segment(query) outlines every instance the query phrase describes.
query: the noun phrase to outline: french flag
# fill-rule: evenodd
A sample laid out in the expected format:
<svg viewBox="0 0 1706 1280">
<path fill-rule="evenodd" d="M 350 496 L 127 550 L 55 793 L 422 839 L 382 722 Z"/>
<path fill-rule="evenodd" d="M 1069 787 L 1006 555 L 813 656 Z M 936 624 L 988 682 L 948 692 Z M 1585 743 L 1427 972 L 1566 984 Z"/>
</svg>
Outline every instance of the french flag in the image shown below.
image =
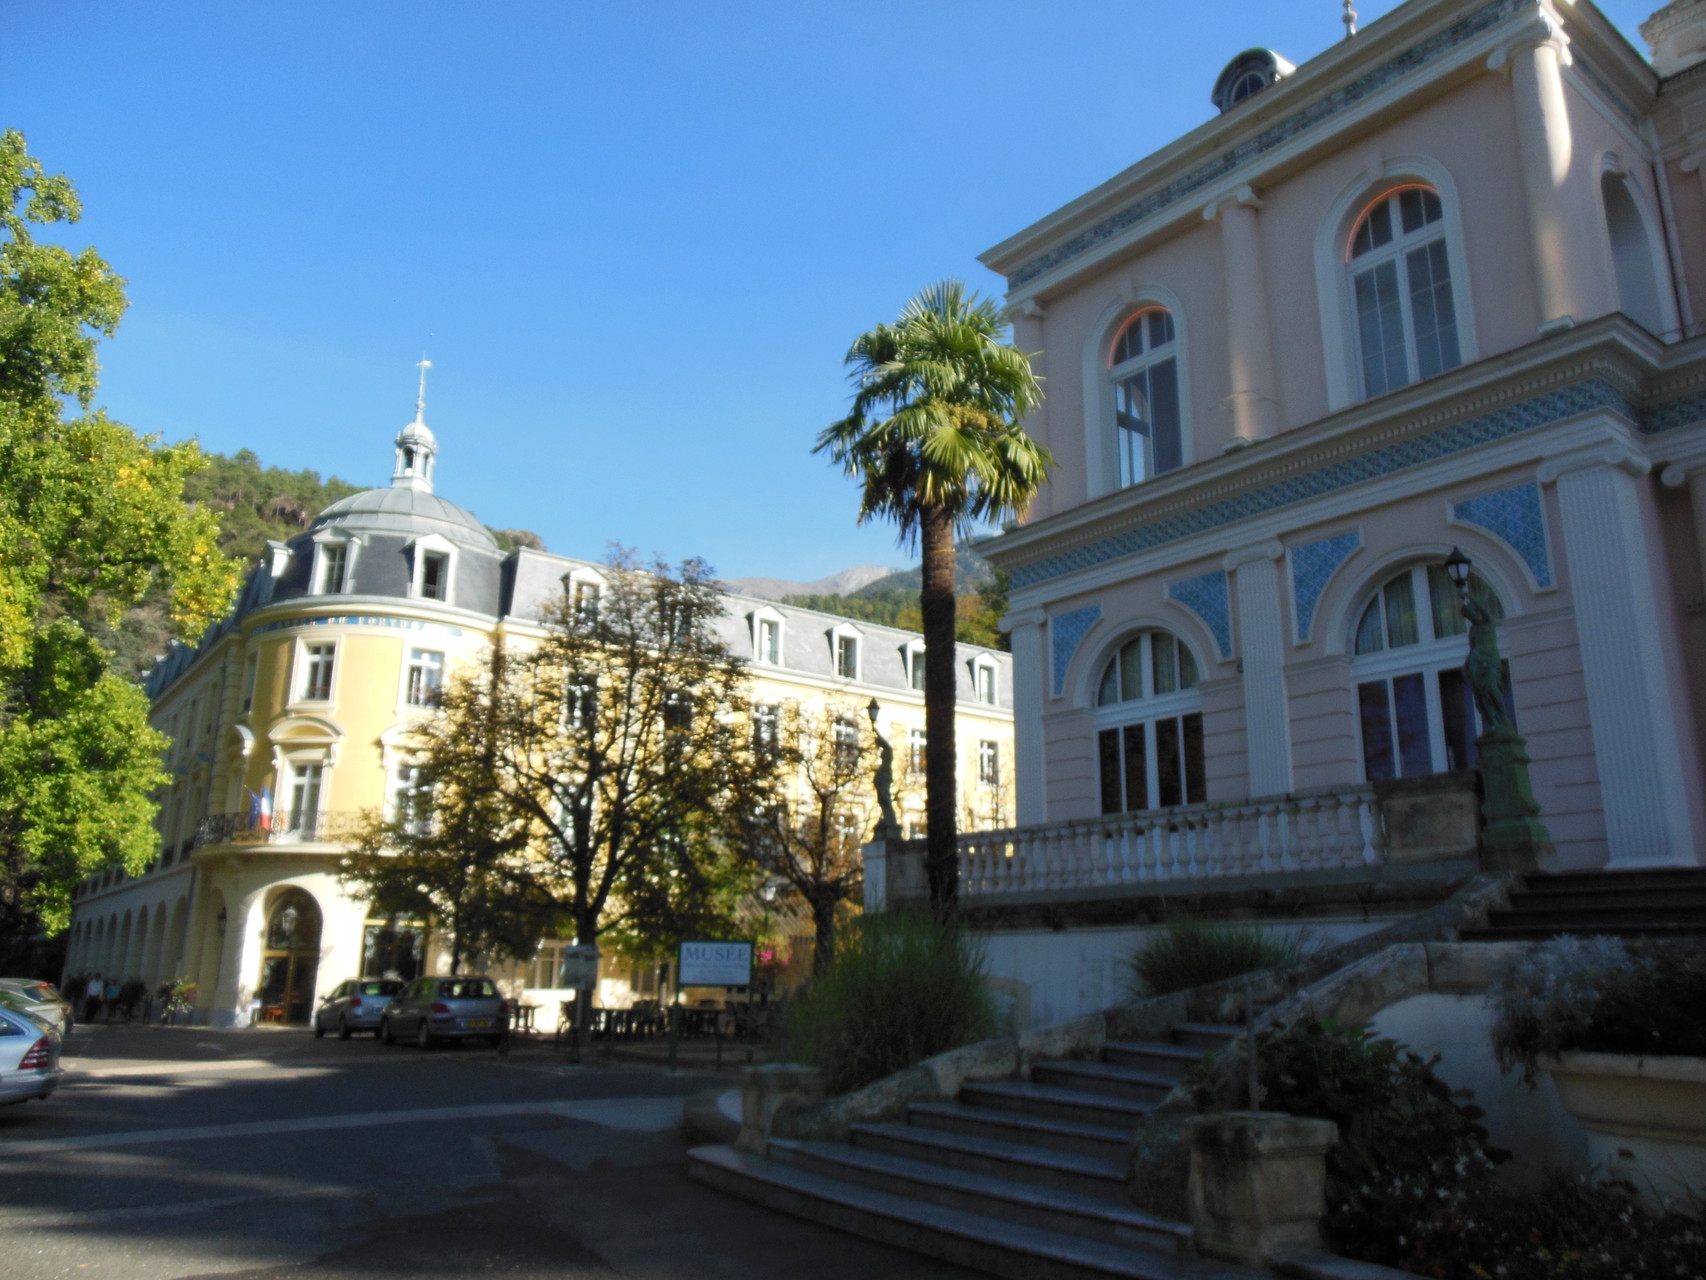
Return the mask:
<svg viewBox="0 0 1706 1280">
<path fill-rule="evenodd" d="M 263 787 L 263 792 L 257 795 L 251 791 L 250 823 L 251 827 L 269 833 L 272 827 L 273 805 L 270 787 Z"/>
</svg>

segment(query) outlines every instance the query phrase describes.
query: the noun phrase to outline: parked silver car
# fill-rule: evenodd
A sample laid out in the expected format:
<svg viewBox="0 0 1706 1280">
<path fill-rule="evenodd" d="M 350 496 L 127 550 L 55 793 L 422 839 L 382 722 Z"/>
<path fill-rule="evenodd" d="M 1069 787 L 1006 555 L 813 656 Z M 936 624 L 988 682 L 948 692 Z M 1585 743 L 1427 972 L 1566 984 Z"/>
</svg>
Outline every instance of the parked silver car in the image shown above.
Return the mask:
<svg viewBox="0 0 1706 1280">
<path fill-rule="evenodd" d="M 506 1047 L 509 1022 L 507 1003 L 490 978 L 438 976 L 418 979 L 410 983 L 383 1013 L 378 1036 L 385 1044 L 395 1044 L 399 1039 L 410 1038 L 422 1049 L 446 1039 L 485 1039 L 498 1048 Z"/>
<path fill-rule="evenodd" d="M 22 978 L 0 978 L 0 990 L 14 994 L 29 1004 L 28 1012 L 56 1026 L 62 1036 L 69 1035 L 73 1024 L 72 1006 L 52 984 L 38 979 Z"/>
<path fill-rule="evenodd" d="M 378 979 L 352 979 L 344 982 L 323 998 L 312 1019 L 313 1031 L 316 1038 L 322 1037 L 330 1031 L 335 1031 L 340 1039 L 348 1039 L 356 1031 L 372 1031 L 377 1034 L 385 1011 L 405 986 L 400 980 Z"/>
<path fill-rule="evenodd" d="M 45 1099 L 58 1087 L 64 1076 L 60 1063 L 61 1036 L 53 1027 L 18 1009 L 10 1002 L 0 1002 L 0 1104 L 21 1103 L 33 1098 Z"/>
</svg>

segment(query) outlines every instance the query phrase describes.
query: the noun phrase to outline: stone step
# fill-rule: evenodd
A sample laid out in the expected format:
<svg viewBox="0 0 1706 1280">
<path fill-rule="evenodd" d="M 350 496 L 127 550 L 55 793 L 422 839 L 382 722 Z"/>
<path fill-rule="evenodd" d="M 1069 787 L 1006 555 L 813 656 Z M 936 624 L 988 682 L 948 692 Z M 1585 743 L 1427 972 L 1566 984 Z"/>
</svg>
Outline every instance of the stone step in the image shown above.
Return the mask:
<svg viewBox="0 0 1706 1280">
<path fill-rule="evenodd" d="M 1034 1082 L 1150 1102 L 1160 1102 L 1176 1085 L 1175 1078 L 1138 1067 L 1112 1063 L 1072 1060 L 1046 1060 L 1033 1063 L 1031 1077 Z"/>
<path fill-rule="evenodd" d="M 1626 889 L 1616 888 L 1559 890 L 1555 889 L 1522 891 L 1512 894 L 1510 906 L 1513 911 L 1590 910 L 1606 909 L 1629 910 L 1646 910 L 1662 915 L 1677 909 L 1696 911 L 1706 909 L 1706 883 L 1697 886 L 1666 889 Z"/>
<path fill-rule="evenodd" d="M 1093 1157 L 1117 1163 L 1123 1168 L 1123 1161 L 1132 1137 L 1128 1125 L 1106 1126 L 1030 1115 L 1015 1111 L 973 1107 L 960 1102 L 923 1102 L 908 1105 L 908 1120 L 911 1126 L 993 1139 Z"/>
<path fill-rule="evenodd" d="M 1593 930 L 1601 926 L 1640 927 L 1653 924 L 1674 925 L 1690 925 L 1706 929 L 1706 908 L 1670 907 L 1662 908 L 1628 908 L 1617 904 L 1572 909 L 1528 907 L 1519 910 L 1493 910 L 1488 913 L 1487 928 L 1551 928 L 1561 931 Z"/>
<path fill-rule="evenodd" d="M 1527 875 L 1521 893 L 1585 892 L 1608 892 L 1612 891 L 1688 889 L 1706 886 L 1706 868 L 1667 868 L 1620 871 L 1585 871 Z"/>
<path fill-rule="evenodd" d="M 1209 1262 L 1119 1246 L 921 1201 L 824 1176 L 727 1147 L 698 1147 L 689 1152 L 689 1175 L 700 1182 L 788 1213 L 1011 1280 L 1251 1280 L 1263 1273 L 1222 1262 Z"/>
<path fill-rule="evenodd" d="M 852 1145 L 918 1161 L 1082 1194 L 1120 1204 L 1128 1201 L 1126 1159 L 1055 1150 L 992 1137 L 935 1129 L 913 1124 L 886 1123 L 852 1126 L 850 1133 Z"/>
<path fill-rule="evenodd" d="M 1132 1041 L 1128 1042 L 1109 1042 L 1103 1045 L 1102 1057 L 1105 1061 L 1118 1065 L 1134 1067 L 1177 1080 L 1202 1060 L 1206 1053 L 1203 1048 L 1169 1043 Z"/>
<path fill-rule="evenodd" d="M 1599 925 L 1579 927 L 1512 925 L 1463 931 L 1462 940 L 1475 942 L 1542 941 L 1565 935 L 1586 937 L 1591 936 L 1609 936 L 1627 939 L 1651 939 L 1694 938 L 1706 936 L 1706 925 L 1691 923 L 1652 922 L 1644 925 Z"/>
<path fill-rule="evenodd" d="M 1244 1034 L 1244 1027 L 1237 1024 L 1179 1023 L 1173 1025 L 1170 1030 L 1176 1042 L 1182 1045 L 1210 1050 L 1222 1049 L 1227 1042 Z"/>
<path fill-rule="evenodd" d="M 1106 1198 L 910 1158 L 874 1148 L 835 1143 L 772 1139 L 767 1150 L 771 1159 L 832 1178 L 944 1206 L 1084 1238 L 1172 1254 L 1191 1254 L 1193 1233 L 1188 1225 L 1163 1219 Z"/>
<path fill-rule="evenodd" d="M 968 1083 L 962 1086 L 960 1098 L 969 1105 L 1069 1120 L 1131 1131 L 1155 1106 L 1151 1102 L 1026 1081 Z"/>
</svg>

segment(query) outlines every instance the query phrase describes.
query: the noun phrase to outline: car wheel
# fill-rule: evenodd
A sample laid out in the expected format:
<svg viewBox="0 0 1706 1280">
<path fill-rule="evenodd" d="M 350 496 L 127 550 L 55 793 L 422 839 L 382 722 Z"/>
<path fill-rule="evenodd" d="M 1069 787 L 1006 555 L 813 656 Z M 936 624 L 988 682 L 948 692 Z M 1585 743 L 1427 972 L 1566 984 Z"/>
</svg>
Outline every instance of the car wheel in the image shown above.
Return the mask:
<svg viewBox="0 0 1706 1280">
<path fill-rule="evenodd" d="M 377 1034 L 382 1043 L 394 1046 L 397 1042 L 390 1023 L 388 1019 L 382 1018 Z"/>
<path fill-rule="evenodd" d="M 431 1049 L 434 1044 L 434 1038 L 424 1016 L 417 1025 L 416 1040 L 417 1047 L 423 1050 Z"/>
<path fill-rule="evenodd" d="M 338 1038 L 341 1040 L 350 1040 L 352 1032 L 347 1020 L 344 1016 L 340 1015 L 338 1030 Z"/>
<path fill-rule="evenodd" d="M 325 1030 L 320 1017 L 316 1014 L 312 1020 L 312 1028 L 314 1039 L 323 1038 L 325 1034 Z"/>
</svg>

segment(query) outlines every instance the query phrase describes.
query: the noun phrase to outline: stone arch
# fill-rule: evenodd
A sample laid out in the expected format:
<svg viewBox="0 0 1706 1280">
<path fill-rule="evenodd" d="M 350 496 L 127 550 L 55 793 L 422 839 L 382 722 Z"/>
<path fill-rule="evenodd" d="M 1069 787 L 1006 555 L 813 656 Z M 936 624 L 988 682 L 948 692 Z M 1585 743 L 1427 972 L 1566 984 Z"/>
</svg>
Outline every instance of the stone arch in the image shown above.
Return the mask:
<svg viewBox="0 0 1706 1280">
<path fill-rule="evenodd" d="M 1406 566 L 1427 561 L 1443 561 L 1450 553 L 1454 544 L 1439 542 L 1416 543 L 1363 563 L 1355 574 L 1339 574 L 1330 582 L 1316 613 L 1315 633 L 1319 636 L 1325 653 L 1344 656 L 1350 652 L 1350 633 L 1372 593 Z M 1525 571 L 1508 549 L 1491 539 L 1470 536 L 1467 530 L 1456 530 L 1461 546 L 1473 556 L 1474 570 L 1497 595 L 1508 619 L 1524 612 L 1517 585 Z"/>
<path fill-rule="evenodd" d="M 1161 631 L 1169 633 L 1190 651 L 1202 680 L 1213 679 L 1211 672 L 1220 662 L 1214 638 L 1197 617 L 1187 609 L 1175 608 L 1166 615 L 1146 614 L 1111 622 L 1105 619 L 1093 628 L 1075 659 L 1078 666 L 1067 687 L 1069 705 L 1093 711 L 1097 704 L 1098 686 L 1106 665 L 1128 641 L 1146 631 Z"/>
<path fill-rule="evenodd" d="M 263 914 L 264 925 L 261 958 L 255 986 L 263 1020 L 294 1024 L 306 1022 L 311 1014 L 319 964 L 325 913 L 315 895 L 302 885 L 287 882 L 269 889 Z"/>
</svg>

